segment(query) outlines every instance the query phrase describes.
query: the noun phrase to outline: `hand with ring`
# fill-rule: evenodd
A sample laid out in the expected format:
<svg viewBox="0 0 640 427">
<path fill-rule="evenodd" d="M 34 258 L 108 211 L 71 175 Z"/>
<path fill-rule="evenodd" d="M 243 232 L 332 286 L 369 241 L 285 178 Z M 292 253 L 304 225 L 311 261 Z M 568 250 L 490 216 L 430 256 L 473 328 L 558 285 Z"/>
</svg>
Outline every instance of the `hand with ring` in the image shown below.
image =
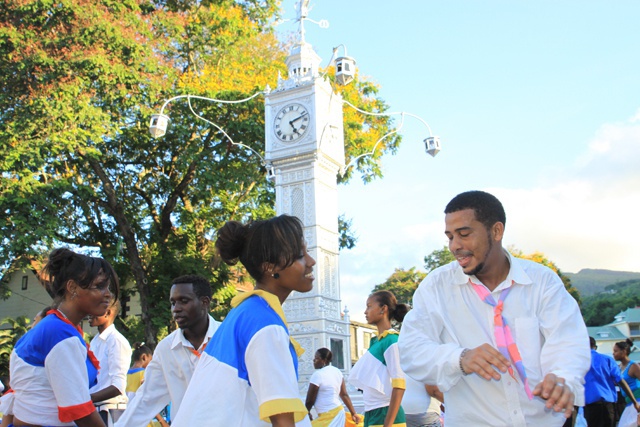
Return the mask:
<svg viewBox="0 0 640 427">
<path fill-rule="evenodd" d="M 546 400 L 545 406 L 549 409 L 552 409 L 557 412 L 564 412 L 565 417 L 569 418 L 573 412 L 574 406 L 575 396 L 570 387 L 566 386 L 564 378 L 559 377 L 552 373 L 548 373 L 544 378 L 542 382 L 538 383 L 532 392 L 534 396 L 538 396 Z"/>
</svg>

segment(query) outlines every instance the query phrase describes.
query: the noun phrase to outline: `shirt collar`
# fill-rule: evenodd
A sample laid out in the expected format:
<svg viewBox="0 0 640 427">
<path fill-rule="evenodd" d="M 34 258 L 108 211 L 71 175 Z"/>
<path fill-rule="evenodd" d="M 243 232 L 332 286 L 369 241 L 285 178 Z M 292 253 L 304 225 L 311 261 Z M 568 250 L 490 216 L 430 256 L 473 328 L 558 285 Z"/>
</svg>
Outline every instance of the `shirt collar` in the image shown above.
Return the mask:
<svg viewBox="0 0 640 427">
<path fill-rule="evenodd" d="M 388 335 L 393 334 L 397 335 L 399 334 L 398 331 L 397 331 L 393 329 L 388 329 L 381 333 L 382 334 L 377 335 L 377 339 L 380 340 L 387 336 Z"/>
<path fill-rule="evenodd" d="M 105 340 L 112 334 L 115 332 L 115 326 L 116 325 L 112 324 L 106 328 L 98 335 L 100 339 Z"/>
<path fill-rule="evenodd" d="M 178 329 L 177 332 L 173 338 L 171 345 L 171 349 L 173 349 L 179 345 L 189 348 L 193 349 L 193 345 L 185 338 L 182 329 Z M 201 346 L 207 344 L 215 332 L 215 321 L 210 314 L 208 316 L 208 328 L 205 337 Z"/>
<path fill-rule="evenodd" d="M 236 307 L 251 296 L 256 295 L 264 299 L 267 303 L 279 316 L 288 329 L 288 326 L 285 315 L 280 302 L 277 296 L 269 292 L 260 289 L 256 289 L 249 292 L 246 292 L 238 295 L 232 299 L 231 304 L 232 308 Z M 295 339 L 289 336 L 290 341 L 293 346 L 298 357 L 300 357 L 305 351 Z"/>
<path fill-rule="evenodd" d="M 496 288 L 496 290 L 505 288 L 515 283 L 523 285 L 529 285 L 534 283 L 524 270 L 521 265 L 511 253 L 504 249 L 503 251 L 509 259 L 510 268 L 507 277 L 503 283 Z M 456 265 L 454 273 L 454 279 L 456 284 L 463 285 L 467 283 L 471 280 L 475 283 L 483 283 L 474 275 L 468 275 L 464 273 L 462 267 L 455 261 L 453 261 Z M 504 282 L 508 285 L 503 286 Z"/>
</svg>

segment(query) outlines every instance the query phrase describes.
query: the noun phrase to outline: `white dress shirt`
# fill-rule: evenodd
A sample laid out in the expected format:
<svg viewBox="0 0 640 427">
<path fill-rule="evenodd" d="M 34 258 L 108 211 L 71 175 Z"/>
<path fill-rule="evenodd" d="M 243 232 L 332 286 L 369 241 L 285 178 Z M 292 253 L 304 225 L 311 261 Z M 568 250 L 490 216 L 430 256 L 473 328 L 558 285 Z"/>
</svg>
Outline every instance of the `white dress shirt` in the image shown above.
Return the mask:
<svg viewBox="0 0 640 427">
<path fill-rule="evenodd" d="M 172 403 L 171 410 L 172 416 L 177 413 L 200 356 L 206 346 L 220 324 L 208 315 L 209 326 L 202 344 L 197 351 L 185 337 L 181 329 L 176 330 L 159 342 L 155 350 L 151 361 L 145 370 L 144 381 L 130 402 L 127 409 L 116 423 L 115 427 L 145 427 L 167 404 Z"/>
<path fill-rule="evenodd" d="M 96 385 L 90 388 L 90 393 L 94 393 L 113 385 L 122 393 L 103 402 L 96 402 L 96 406 L 100 406 L 106 405 L 103 409 L 125 409 L 128 399 L 126 395 L 126 381 L 127 373 L 131 360 L 132 352 L 130 344 L 124 336 L 112 324 L 93 338 L 90 344 L 90 349 L 98 360 L 100 364 Z"/>
<path fill-rule="evenodd" d="M 545 401 L 538 397 L 529 400 L 515 368 L 515 380 L 506 372 L 499 381 L 488 381 L 475 374 L 463 376 L 459 364 L 461 352 L 488 343 L 497 348 L 494 334 L 493 307 L 482 301 L 469 283 L 470 278 L 476 283 L 481 283 L 476 277 L 465 275 L 458 263 L 454 261 L 429 273 L 414 295 L 414 306 L 404 320 L 399 341 L 401 364 L 406 374 L 423 383 L 437 385 L 444 394 L 446 406 L 445 420 L 448 427 L 463 426 L 562 426 L 564 415 L 544 408 Z M 576 397 L 575 405 L 584 405 L 584 376 L 591 366 L 587 330 L 576 302 L 565 289 L 561 280 L 552 270 L 534 262 L 515 258 L 508 254 L 510 265 L 508 276 L 492 293 L 497 301 L 500 291 L 512 285 L 512 289 L 504 302 L 504 316 L 520 352 L 531 390 L 550 372 L 564 378 Z"/>
</svg>

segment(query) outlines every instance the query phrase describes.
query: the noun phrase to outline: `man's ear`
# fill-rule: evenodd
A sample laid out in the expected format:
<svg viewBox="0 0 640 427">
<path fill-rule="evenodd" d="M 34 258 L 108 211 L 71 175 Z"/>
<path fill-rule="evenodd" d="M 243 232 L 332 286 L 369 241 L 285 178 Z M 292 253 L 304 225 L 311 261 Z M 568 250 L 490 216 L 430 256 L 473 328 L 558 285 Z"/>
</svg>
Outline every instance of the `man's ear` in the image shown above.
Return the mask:
<svg viewBox="0 0 640 427">
<path fill-rule="evenodd" d="M 200 297 L 203 307 L 207 312 L 209 312 L 211 303 L 211 298 L 207 296 L 202 296 L 204 297 Z"/>
<path fill-rule="evenodd" d="M 504 224 L 501 222 L 496 222 L 491 228 L 491 234 L 494 241 L 501 241 L 503 237 L 504 231 Z"/>
</svg>

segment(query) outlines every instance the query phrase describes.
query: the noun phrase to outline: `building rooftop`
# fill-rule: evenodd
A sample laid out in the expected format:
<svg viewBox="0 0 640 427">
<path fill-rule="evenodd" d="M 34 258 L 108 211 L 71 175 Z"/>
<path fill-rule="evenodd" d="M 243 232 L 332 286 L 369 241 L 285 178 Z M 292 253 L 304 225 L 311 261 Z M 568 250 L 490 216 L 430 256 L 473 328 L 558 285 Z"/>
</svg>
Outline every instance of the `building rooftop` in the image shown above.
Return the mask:
<svg viewBox="0 0 640 427">
<path fill-rule="evenodd" d="M 615 327 L 608 325 L 603 326 L 587 327 L 589 336 L 593 337 L 597 341 L 609 340 L 622 341 L 626 339 L 627 337 Z"/>
<path fill-rule="evenodd" d="M 633 308 L 629 308 L 626 310 L 621 312 L 615 316 L 615 320 L 611 324 L 627 322 L 633 323 L 640 322 L 640 307 L 635 307 Z"/>
</svg>

